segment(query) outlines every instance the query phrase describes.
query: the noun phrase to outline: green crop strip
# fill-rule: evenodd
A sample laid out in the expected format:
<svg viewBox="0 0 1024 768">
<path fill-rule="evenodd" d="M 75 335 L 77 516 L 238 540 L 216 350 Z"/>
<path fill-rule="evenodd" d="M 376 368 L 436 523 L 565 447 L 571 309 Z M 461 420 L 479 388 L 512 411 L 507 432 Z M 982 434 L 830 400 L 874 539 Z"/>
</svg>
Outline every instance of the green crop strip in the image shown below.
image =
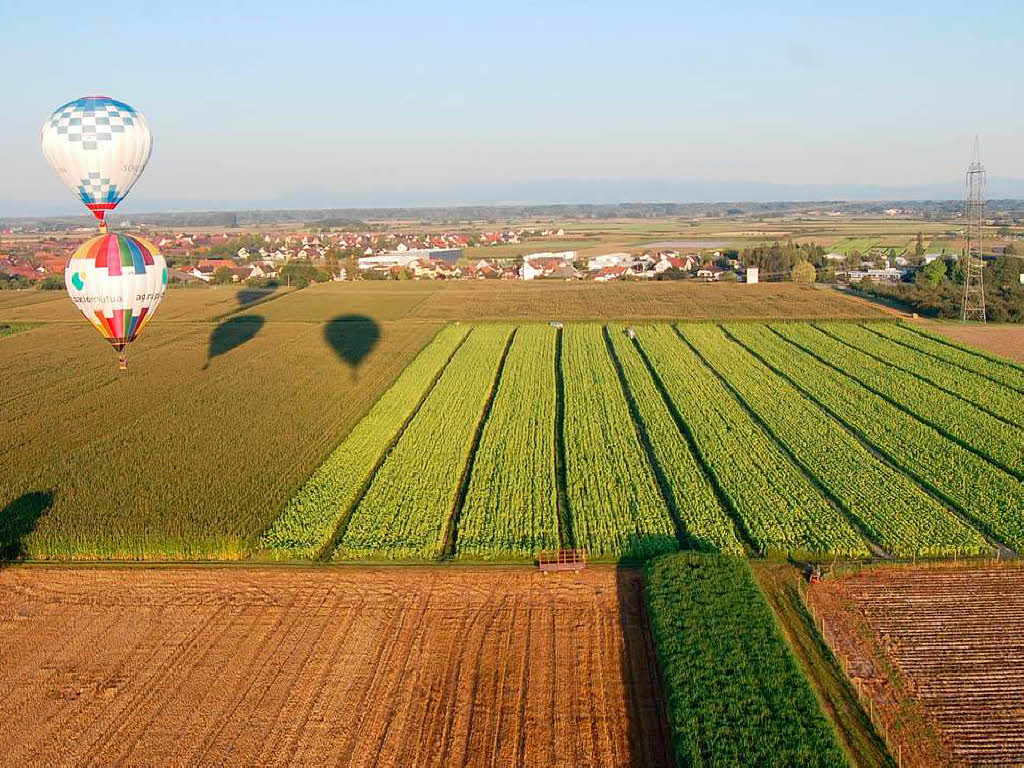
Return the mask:
<svg viewBox="0 0 1024 768">
<path fill-rule="evenodd" d="M 804 324 L 772 324 L 772 328 L 782 336 L 838 371 L 846 374 L 881 396 L 1019 478 L 1024 477 L 1024 432 L 964 402 L 959 398 L 924 382 L 901 370 L 881 362 L 828 334 L 842 335 L 845 331 L 839 324 L 822 324 L 823 330 Z"/>
<path fill-rule="evenodd" d="M 444 552 L 449 519 L 453 513 L 475 436 L 512 331 L 511 326 L 482 326 L 475 329 L 461 346 L 381 467 L 355 510 L 334 554 L 336 559 L 439 559 Z"/>
<path fill-rule="evenodd" d="M 754 545 L 763 554 L 822 555 L 833 554 L 859 556 L 869 552 L 863 540 L 837 510 L 833 508 L 763 431 L 716 377 L 670 327 L 656 326 L 639 329 L 640 344 L 667 390 L 674 406 L 691 431 L 702 461 L 724 492 Z"/>
<path fill-rule="evenodd" d="M 657 558 L 648 565 L 646 594 L 651 625 L 663 677 L 677 764 L 681 766 L 731 765 L 786 766 L 844 766 L 848 764 L 834 732 L 809 683 L 792 654 L 745 560 L 734 557 L 680 553 Z"/>
<path fill-rule="evenodd" d="M 259 547 L 270 551 L 279 558 L 316 557 L 330 542 L 339 524 L 348 514 L 361 495 L 383 456 L 416 411 L 426 394 L 468 333 L 464 326 L 449 326 L 442 330 L 419 354 L 381 398 L 287 504 L 281 514 L 260 540 Z"/>
<path fill-rule="evenodd" d="M 773 435 L 809 474 L 813 475 L 829 493 L 869 536 L 891 554 L 904 557 L 973 554 L 989 551 L 985 539 L 947 510 L 906 476 L 878 459 L 838 422 L 737 344 L 727 339 L 719 327 L 686 325 L 680 328 L 687 339 L 713 368 L 730 384 L 750 410 L 755 412 Z"/>
<path fill-rule="evenodd" d="M 593 557 L 640 559 L 679 547 L 674 525 L 638 437 L 617 373 L 608 354 L 601 326 L 597 325 L 566 326 L 563 332 L 563 370 L 565 393 L 564 430 L 567 498 L 576 545 L 588 550 Z"/>
<path fill-rule="evenodd" d="M 1024 508 L 1024 484 L 914 417 L 785 340 L 765 326 L 742 324 L 725 324 L 729 334 L 833 415 L 896 466 L 919 481 L 993 536 L 1017 549 L 1024 547 L 1024 520 L 1019 512 Z"/>
<path fill-rule="evenodd" d="M 489 417 L 484 428 L 459 521 L 456 548 L 457 557 L 504 560 L 532 559 L 539 551 L 557 549 L 559 544 L 556 499 L 555 459 L 555 345 L 558 331 L 548 326 L 525 326 L 519 328 L 508 354 Z"/>
</svg>

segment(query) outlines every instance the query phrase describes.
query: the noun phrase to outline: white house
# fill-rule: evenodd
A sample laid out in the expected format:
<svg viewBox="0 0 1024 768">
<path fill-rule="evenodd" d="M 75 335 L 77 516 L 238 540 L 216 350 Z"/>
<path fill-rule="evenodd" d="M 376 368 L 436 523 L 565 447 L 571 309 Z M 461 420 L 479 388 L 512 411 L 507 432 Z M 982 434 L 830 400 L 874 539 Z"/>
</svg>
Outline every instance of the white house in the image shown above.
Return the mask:
<svg viewBox="0 0 1024 768">
<path fill-rule="evenodd" d="M 631 254 L 624 252 L 615 252 L 594 257 L 589 260 L 587 265 L 588 271 L 597 271 L 609 267 L 626 267 L 632 262 L 633 258 Z"/>
</svg>

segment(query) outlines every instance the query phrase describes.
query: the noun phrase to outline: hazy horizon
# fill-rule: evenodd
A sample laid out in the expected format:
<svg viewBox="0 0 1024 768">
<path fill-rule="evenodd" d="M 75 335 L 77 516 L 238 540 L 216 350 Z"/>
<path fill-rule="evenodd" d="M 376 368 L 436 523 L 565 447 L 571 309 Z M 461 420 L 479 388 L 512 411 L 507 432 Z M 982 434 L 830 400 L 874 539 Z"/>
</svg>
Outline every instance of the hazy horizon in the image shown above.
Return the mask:
<svg viewBox="0 0 1024 768">
<path fill-rule="evenodd" d="M 926 199 L 958 197 L 975 133 L 993 178 L 992 197 L 1024 195 L 1024 155 L 1018 148 L 1024 115 L 1017 78 L 1017 29 L 1024 13 L 1018 3 L 982 0 L 969 8 L 952 2 L 864 3 L 838 11 L 811 2 L 786 2 L 779 8 L 741 1 L 722 11 L 703 4 L 532 4 L 501 11 L 466 3 L 388 3 L 346 8 L 327 3 L 247 4 L 244 14 L 225 3 L 182 2 L 172 7 L 130 6 L 109 16 L 79 4 L 56 2 L 45 16 L 29 3 L 8 2 L 0 12 L 0 36 L 10 61 L 26 62 L 3 73 L 8 110 L 0 131 L 3 166 L 17 185 L 0 195 L 0 216 L 73 214 L 78 204 L 47 165 L 39 149 L 39 125 L 55 106 L 90 92 L 124 99 L 146 114 L 155 136 L 148 170 L 119 211 L 529 203 L 686 202 L 782 199 Z M 963 61 L 964 40 L 980 55 L 975 71 Z M 967 110 L 960 94 L 973 93 Z"/>
</svg>

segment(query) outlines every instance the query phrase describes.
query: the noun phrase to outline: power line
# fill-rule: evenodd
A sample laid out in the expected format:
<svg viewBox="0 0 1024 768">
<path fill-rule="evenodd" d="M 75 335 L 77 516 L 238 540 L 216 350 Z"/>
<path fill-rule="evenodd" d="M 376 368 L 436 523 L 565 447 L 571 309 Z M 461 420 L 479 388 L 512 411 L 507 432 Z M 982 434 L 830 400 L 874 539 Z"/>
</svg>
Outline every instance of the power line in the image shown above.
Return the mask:
<svg viewBox="0 0 1024 768">
<path fill-rule="evenodd" d="M 986 323 L 986 313 L 983 280 L 983 260 L 984 192 L 986 176 L 986 171 L 980 159 L 980 141 L 975 137 L 973 158 L 966 175 L 966 188 L 965 213 L 967 221 L 966 236 L 966 248 L 964 252 L 964 291 L 962 305 L 961 319 L 965 323 L 972 319 Z"/>
</svg>

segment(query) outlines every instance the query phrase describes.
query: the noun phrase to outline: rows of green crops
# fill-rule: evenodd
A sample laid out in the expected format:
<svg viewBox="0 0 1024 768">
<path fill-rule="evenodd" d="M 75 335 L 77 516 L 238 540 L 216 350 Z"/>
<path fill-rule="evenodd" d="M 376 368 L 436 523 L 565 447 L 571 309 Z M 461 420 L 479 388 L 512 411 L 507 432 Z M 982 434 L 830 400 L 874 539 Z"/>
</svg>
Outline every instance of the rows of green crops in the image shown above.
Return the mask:
<svg viewBox="0 0 1024 768">
<path fill-rule="evenodd" d="M 805 324 L 779 324 L 773 326 L 782 336 L 837 370 L 850 376 L 899 407 L 905 409 L 925 422 L 1020 478 L 1024 478 L 1024 432 L 901 370 L 891 367 L 857 350 L 837 339 L 845 332 L 841 324 L 822 324 L 822 330 Z"/>
<path fill-rule="evenodd" d="M 748 537 L 760 553 L 770 553 L 868 555 L 868 550 L 863 540 L 839 512 L 828 504 L 812 483 L 787 457 L 772 438 L 765 434 L 745 409 L 669 326 L 655 326 L 639 330 L 640 344 L 669 395 L 683 422 L 688 426 L 701 458 L 741 520 Z"/>
<path fill-rule="evenodd" d="M 607 350 L 602 327 L 598 325 L 566 326 L 563 332 L 562 362 L 564 394 L 565 483 L 574 543 L 598 557 L 607 556 L 640 558 L 679 547 L 674 524 L 637 434 L 618 376 Z"/>
<path fill-rule="evenodd" d="M 897 556 L 931 556 L 990 551 L 981 535 L 966 525 L 906 476 L 878 459 L 838 422 L 725 335 L 720 328 L 713 326 L 685 326 L 682 330 L 687 339 L 709 364 L 728 382 L 749 409 L 754 410 L 770 432 L 806 471 L 812 474 L 864 531 L 890 554 Z"/>
<path fill-rule="evenodd" d="M 441 331 L 420 353 L 338 447 L 290 500 L 271 527 L 260 539 L 259 546 L 277 557 L 317 557 L 329 543 L 340 523 L 359 499 L 382 456 L 417 410 L 424 397 L 468 332 L 464 326 L 449 326 Z"/>
<path fill-rule="evenodd" d="M 1024 368 L 1010 361 L 998 359 L 983 352 L 970 349 L 952 340 L 933 336 L 921 329 L 912 329 L 902 325 L 886 324 L 884 325 L 872 325 L 872 330 L 894 341 L 925 353 L 940 361 L 977 374 L 1020 393 L 1024 393 Z"/>
<path fill-rule="evenodd" d="M 736 535 L 733 524 L 717 499 L 711 484 L 703 472 L 667 406 L 643 358 L 622 327 L 609 328 L 609 334 L 617 361 L 627 382 L 629 395 L 636 409 L 639 425 L 650 445 L 656 469 L 659 473 L 670 505 L 682 524 L 686 547 L 690 549 L 742 554 L 743 547 Z"/>
<path fill-rule="evenodd" d="M 377 472 L 370 486 L 354 511 L 334 554 L 337 559 L 437 559 L 443 554 L 448 536 L 448 528 L 477 431 L 512 331 L 510 326 L 481 326 L 473 330 L 453 357 L 433 389 Z"/>
<path fill-rule="evenodd" d="M 543 550 L 576 546 L 601 559 L 638 559 L 680 548 L 734 554 L 861 557 L 874 553 L 902 557 L 985 553 L 990 548 L 979 530 L 1019 550 L 1024 543 L 1024 484 L 1004 466 L 1021 451 L 1015 390 L 903 342 L 908 333 L 919 347 L 942 343 L 891 325 L 822 324 L 645 326 L 632 338 L 622 326 L 572 325 L 558 331 L 547 326 L 451 326 L 440 333 L 298 492 L 259 543 L 275 557 L 314 557 L 331 553 L 338 559 L 395 559 L 530 560 Z M 965 430 L 967 416 L 979 418 L 981 437 Z M 983 367 L 1003 365 L 996 360 L 977 357 Z M 974 354 L 946 345 L 951 355 Z"/>
<path fill-rule="evenodd" d="M 667 708 L 678 765 L 845 766 L 847 760 L 809 682 L 791 652 L 745 560 L 735 557 L 678 553 L 657 558 L 648 565 L 646 593 L 649 617 L 664 681 Z"/>
<path fill-rule="evenodd" d="M 458 524 L 456 546 L 457 556 L 484 560 L 532 559 L 539 551 L 557 549 L 559 544 L 556 481 L 556 397 L 555 358 L 557 331 L 549 326 L 525 326 L 518 329 L 506 359 L 501 378 L 473 465 L 472 474 Z"/>
<path fill-rule="evenodd" d="M 783 375 L 897 467 L 953 506 L 988 533 L 1019 550 L 1024 544 L 1024 519 L 1019 512 L 1024 506 L 1024 484 L 905 411 L 895 408 L 884 398 L 868 390 L 856 381 L 803 352 L 766 326 L 747 324 L 725 324 L 729 333 L 774 369 Z"/>
<path fill-rule="evenodd" d="M 890 365 L 912 374 L 943 390 L 954 394 L 995 416 L 1024 428 L 1024 411 L 1021 393 L 1006 388 L 980 375 L 964 369 L 938 364 L 935 359 L 914 349 L 893 343 L 883 335 L 873 332 L 878 327 L 869 325 L 861 326 L 849 325 L 842 327 L 833 325 L 822 327 L 830 334 L 861 351 L 869 354 Z"/>
</svg>

